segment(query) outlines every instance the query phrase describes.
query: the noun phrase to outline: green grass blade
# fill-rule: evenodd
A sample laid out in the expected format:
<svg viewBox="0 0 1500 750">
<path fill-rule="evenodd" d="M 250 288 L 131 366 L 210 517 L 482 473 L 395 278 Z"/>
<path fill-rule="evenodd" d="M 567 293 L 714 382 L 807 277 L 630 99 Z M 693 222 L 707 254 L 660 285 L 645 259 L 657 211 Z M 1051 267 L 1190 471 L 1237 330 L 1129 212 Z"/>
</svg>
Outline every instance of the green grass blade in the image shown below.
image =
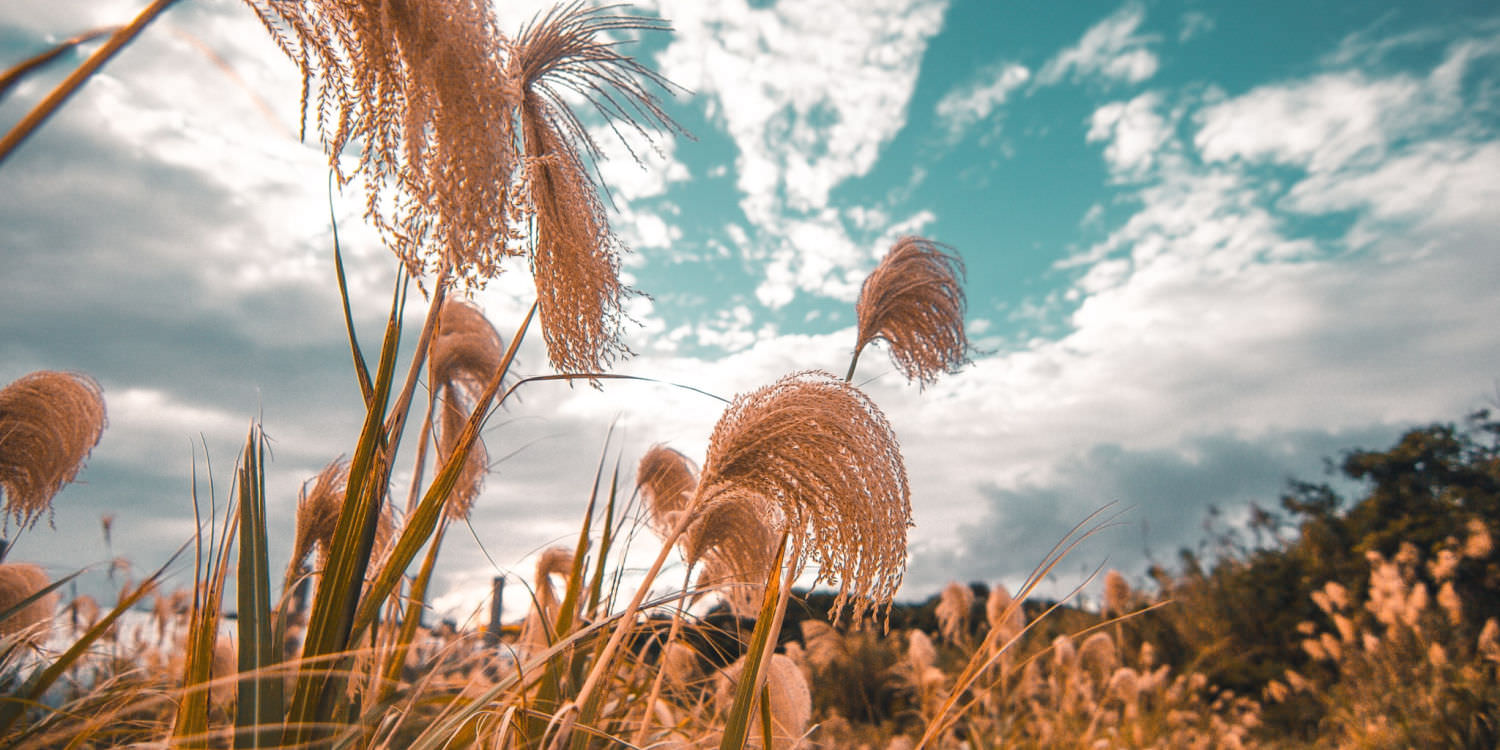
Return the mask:
<svg viewBox="0 0 1500 750">
<path fill-rule="evenodd" d="M 534 303 L 519 328 L 494 375 L 476 402 L 475 407 L 459 436 L 447 462 L 440 469 L 417 507 L 408 518 L 385 565 L 372 582 L 355 616 L 351 636 L 356 639 L 373 623 L 382 603 L 395 589 L 407 568 L 420 552 L 435 529 L 447 499 L 456 483 L 478 434 L 488 408 L 518 350 L 536 310 Z"/>
<path fill-rule="evenodd" d="M 720 746 L 721 750 L 738 750 L 743 747 L 749 735 L 751 707 L 755 696 L 759 673 L 768 650 L 766 646 L 775 628 L 776 610 L 782 584 L 780 573 L 787 546 L 787 538 L 784 534 L 775 556 L 767 582 L 762 605 L 745 658 L 745 664 L 740 674 L 733 701 Z"/>
<path fill-rule="evenodd" d="M 236 707 L 234 747 L 239 748 L 271 747 L 280 744 L 279 726 L 285 715 L 282 678 L 273 669 L 279 661 L 270 605 L 270 572 L 268 559 L 265 498 L 265 436 L 259 425 L 252 425 L 245 448 L 239 476 L 240 548 L 237 582 L 239 651 L 238 664 L 240 679 Z"/>
<path fill-rule="evenodd" d="M 340 680 L 327 656 L 345 651 L 351 639 L 351 626 L 370 553 L 384 490 L 373 479 L 383 474 L 377 466 L 384 441 L 384 412 L 392 383 L 401 328 L 399 313 L 402 298 L 398 282 L 385 332 L 374 391 L 351 463 L 344 502 L 329 553 L 326 567 L 311 609 L 303 652 L 304 668 L 300 670 L 289 717 L 293 743 L 308 741 L 319 725 L 326 724 L 329 712 L 323 705 L 325 694 L 333 692 L 331 683 Z"/>
</svg>

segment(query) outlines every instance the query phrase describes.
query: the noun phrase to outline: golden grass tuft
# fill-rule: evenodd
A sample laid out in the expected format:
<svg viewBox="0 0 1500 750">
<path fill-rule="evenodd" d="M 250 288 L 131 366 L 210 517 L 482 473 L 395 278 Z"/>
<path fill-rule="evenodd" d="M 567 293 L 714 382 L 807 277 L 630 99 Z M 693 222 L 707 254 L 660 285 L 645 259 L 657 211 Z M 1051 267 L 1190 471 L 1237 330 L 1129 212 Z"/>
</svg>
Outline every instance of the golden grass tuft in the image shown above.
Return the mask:
<svg viewBox="0 0 1500 750">
<path fill-rule="evenodd" d="M 513 124 L 516 90 L 505 78 L 504 43 L 490 3 L 478 0 L 372 3 L 353 0 L 247 0 L 285 53 L 303 72 L 303 118 L 315 119 L 332 168 L 342 184 L 360 178 L 366 188 L 366 211 L 387 244 L 415 275 L 434 271 L 448 265 L 459 282 L 478 285 L 500 273 L 500 260 L 512 253 L 514 203 L 510 184 L 517 164 Z M 360 161 L 348 172 L 339 158 L 354 143 L 360 145 Z"/>
<path fill-rule="evenodd" d="M 806 677 L 793 659 L 783 654 L 777 653 L 771 655 L 764 667 L 766 691 L 769 697 L 769 712 L 771 720 L 771 747 L 777 750 L 805 747 L 802 738 L 806 732 L 812 716 L 812 695 Z M 724 709 L 732 702 L 733 686 L 739 680 L 744 668 L 743 657 L 721 672 L 718 682 L 717 700 Z M 763 748 L 759 719 L 750 733 L 745 748 Z M 759 695 L 752 701 L 751 716 L 759 716 Z"/>
<path fill-rule="evenodd" d="M 968 344 L 964 326 L 966 301 L 962 286 L 964 267 L 959 256 L 944 251 L 944 246 L 921 237 L 906 236 L 899 239 L 863 284 L 857 307 L 858 323 L 855 356 L 867 345 L 877 339 L 887 341 L 894 364 L 908 380 L 926 384 L 934 382 L 941 373 L 954 371 L 968 361 Z"/>
<path fill-rule="evenodd" d="M 38 371 L 22 377 L 0 390 L 0 485 L 5 497 L 4 513 L 7 525 L 12 518 L 23 528 L 32 527 L 44 512 L 50 512 L 52 499 L 61 488 L 75 478 L 84 461 L 98 442 L 106 424 L 105 406 L 99 384 L 85 374 L 54 371 Z"/>
<path fill-rule="evenodd" d="M 448 298 L 440 311 L 438 330 L 429 350 L 429 375 L 437 416 L 436 446 L 439 465 L 445 463 L 455 448 L 460 434 L 488 381 L 500 366 L 504 351 L 501 337 L 479 308 L 469 301 Z M 484 441 L 480 437 L 471 447 L 462 470 L 444 509 L 451 519 L 466 518 L 489 470 L 489 457 Z"/>
<path fill-rule="evenodd" d="M 839 585 L 834 611 L 841 613 L 843 605 L 852 601 L 854 622 L 858 623 L 869 608 L 888 607 L 904 573 L 907 555 L 906 530 L 911 524 L 909 489 L 902 457 L 893 431 L 878 407 L 857 389 L 825 372 L 795 372 L 768 386 L 737 397 L 714 427 L 693 508 L 706 509 L 721 498 L 747 494 L 758 496 L 781 517 L 768 519 L 795 538 L 800 553 L 790 563 L 798 567 L 811 558 L 819 565 L 818 581 Z"/>
<path fill-rule="evenodd" d="M 38 646 L 46 640 L 56 606 L 57 596 L 55 590 L 28 604 L 0 622 L 0 638 L 6 638 L 20 634 L 27 643 Z M 0 567 L 0 613 L 10 610 L 28 597 L 47 587 L 51 582 L 44 570 L 38 565 L 27 563 L 2 563 Z"/>
<path fill-rule="evenodd" d="M 698 483 L 697 468 L 689 458 L 680 452 L 661 444 L 657 444 L 648 449 L 641 457 L 636 472 L 636 480 L 649 521 L 658 534 L 667 535 L 674 526 L 667 520 L 668 515 L 685 511 Z"/>
</svg>

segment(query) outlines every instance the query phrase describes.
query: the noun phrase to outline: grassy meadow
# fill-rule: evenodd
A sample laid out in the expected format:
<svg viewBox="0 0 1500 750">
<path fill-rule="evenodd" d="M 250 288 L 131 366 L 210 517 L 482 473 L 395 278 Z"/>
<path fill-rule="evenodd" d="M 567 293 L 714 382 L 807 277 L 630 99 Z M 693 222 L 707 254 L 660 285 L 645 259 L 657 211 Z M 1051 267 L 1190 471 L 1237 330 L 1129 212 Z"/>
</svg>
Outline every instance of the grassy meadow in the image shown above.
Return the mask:
<svg viewBox="0 0 1500 750">
<path fill-rule="evenodd" d="M 601 386 L 622 357 L 627 288 L 593 160 L 599 153 L 576 108 L 590 106 L 619 130 L 680 131 L 659 103 L 673 85 L 620 50 L 616 35 L 665 30 L 658 20 L 566 3 L 505 36 L 486 2 L 245 1 L 303 76 L 304 137 L 323 143 L 334 180 L 366 191 L 366 218 L 390 250 L 398 275 L 378 349 L 360 348 L 337 243 L 330 259 L 344 305 L 350 368 L 366 409 L 358 439 L 304 484 L 293 524 L 266 515 L 267 436 L 253 424 L 233 465 L 227 504 L 211 509 L 185 496 L 199 529 L 172 561 L 99 603 L 22 559 L 0 562 L 0 744 L 7 747 L 966 748 L 1494 747 L 1500 743 L 1500 423 L 1488 411 L 1409 432 L 1387 450 L 1351 450 L 1336 468 L 1361 489 L 1347 498 L 1329 484 L 1295 482 L 1241 525 L 1217 526 L 1172 565 L 1137 571 L 1096 570 L 1103 596 L 1043 599 L 1037 588 L 1081 542 L 1120 519 L 1112 506 L 1081 520 L 1019 587 L 956 581 L 925 603 L 895 601 L 907 566 L 911 500 L 901 444 L 878 404 L 856 386 L 861 359 L 886 358 L 907 381 L 929 385 L 969 361 L 963 260 L 942 238 L 900 237 L 861 287 L 847 372 L 797 371 L 726 400 L 700 467 L 682 452 L 700 447 L 657 445 L 629 463 L 601 458 L 572 543 L 545 550 L 526 589 L 526 619 L 471 628 L 432 622 L 427 594 L 445 537 L 465 520 L 492 464 L 480 431 L 507 402 L 537 380 Z M 0 480 L 7 534 L 37 525 L 106 433 L 107 396 L 87 373 L 38 371 L 0 389 Z M 7 155 L 170 4 L 156 0 L 123 26 L 72 39 L 6 73 L 14 81 L 85 40 L 105 43 L 0 141 L 0 170 Z M 535 280 L 535 301 L 521 320 L 491 320 L 467 295 L 495 277 L 506 258 L 524 258 Z M 544 339 L 550 373 L 521 378 L 511 368 L 525 336 Z M 627 544 L 656 553 L 643 577 L 622 565 Z M 191 587 L 169 588 L 163 574 L 173 564 L 192 568 Z M 406 300 L 421 296 L 428 310 L 419 320 L 402 316 Z M 293 539 L 287 560 L 270 556 L 271 539 Z M 686 564 L 682 581 L 664 579 L 674 554 Z"/>
</svg>

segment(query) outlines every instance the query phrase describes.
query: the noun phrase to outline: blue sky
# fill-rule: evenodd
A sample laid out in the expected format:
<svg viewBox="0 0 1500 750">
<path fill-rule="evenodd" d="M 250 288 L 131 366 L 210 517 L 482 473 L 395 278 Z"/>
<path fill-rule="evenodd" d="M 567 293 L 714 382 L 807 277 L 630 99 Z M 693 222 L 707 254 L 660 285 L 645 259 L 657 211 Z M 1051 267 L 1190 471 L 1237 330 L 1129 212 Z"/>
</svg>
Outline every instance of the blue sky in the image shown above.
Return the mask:
<svg viewBox="0 0 1500 750">
<path fill-rule="evenodd" d="M 1493 395 L 1500 364 L 1500 252 L 1500 15 L 1486 3 L 1307 3 L 661 2 L 641 7 L 672 21 L 675 32 L 646 36 L 630 49 L 685 89 L 667 107 L 696 139 L 658 134 L 637 165 L 611 137 L 601 139 L 618 232 L 635 249 L 623 265 L 637 290 L 626 372 L 693 385 L 729 397 L 801 368 L 846 368 L 858 285 L 897 235 L 914 232 L 951 245 L 965 260 L 974 364 L 922 391 L 903 382 L 883 355 L 865 355 L 858 379 L 891 419 L 906 452 L 915 516 L 905 597 L 924 597 L 949 579 L 1019 582 L 1069 526 L 1109 502 L 1126 514 L 1064 565 L 1059 587 L 1104 561 L 1132 576 L 1198 542 L 1211 504 L 1235 519 L 1252 499 L 1272 505 L 1288 476 L 1318 477 L 1323 458 L 1355 446 L 1381 447 L 1410 425 L 1455 418 Z M 271 552 L 285 554 L 298 484 L 353 444 L 360 414 L 332 280 L 325 158 L 296 139 L 298 79 L 245 6 L 226 0 L 185 0 L 145 33 L 0 169 L 0 382 L 40 369 L 82 369 L 104 384 L 111 424 L 80 480 L 57 497 L 55 526 L 22 534 L 14 554 L 63 573 L 122 554 L 146 570 L 190 536 L 190 464 L 206 443 L 221 496 L 248 420 L 260 414 L 275 443 L 271 511 L 287 528 Z M 613 422 L 625 465 L 659 440 L 700 458 L 720 404 L 662 386 L 611 383 L 601 391 L 546 384 L 524 393 L 486 432 L 492 456 L 504 456 L 473 514 L 473 534 L 450 535 L 437 581 L 438 604 L 456 614 L 476 606 L 496 569 L 527 579 L 534 553 L 575 533 L 602 440 Z M 0 9 L 0 65 L 85 28 L 127 20 L 139 2 L 11 3 Z M 363 221 L 357 189 L 335 200 L 360 326 L 369 340 L 383 316 L 395 262 Z M 534 293 L 519 263 L 476 297 L 507 338 Z M 62 62 L 0 99 L 0 125 L 12 123 L 66 72 Z M 499 4 L 502 27 L 516 29 L 539 4 Z M 522 346 L 523 369 L 546 370 L 538 337 Z M 104 549 L 97 518 L 116 513 L 112 549 Z"/>
</svg>

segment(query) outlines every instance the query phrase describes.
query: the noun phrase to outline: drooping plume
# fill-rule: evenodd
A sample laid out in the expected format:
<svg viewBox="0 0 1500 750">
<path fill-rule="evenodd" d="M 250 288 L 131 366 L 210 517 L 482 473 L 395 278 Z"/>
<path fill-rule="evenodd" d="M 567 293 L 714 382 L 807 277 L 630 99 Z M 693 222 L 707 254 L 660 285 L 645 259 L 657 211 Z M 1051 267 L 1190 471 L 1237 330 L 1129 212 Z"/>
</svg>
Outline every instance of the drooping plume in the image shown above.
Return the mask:
<svg viewBox="0 0 1500 750">
<path fill-rule="evenodd" d="M 323 559 L 331 546 L 345 499 L 350 465 L 341 457 L 329 463 L 319 474 L 305 482 L 299 493 L 293 549 L 289 564 L 288 578 L 295 576 L 309 553 L 317 551 L 319 559 L 315 568 L 321 569 L 324 563 Z M 393 536 L 394 520 L 388 504 L 385 504 L 378 520 L 372 554 L 378 555 L 387 547 Z"/>
<path fill-rule="evenodd" d="M 672 526 L 668 519 L 668 515 L 684 511 L 697 486 L 697 468 L 690 459 L 676 450 L 657 444 L 648 449 L 639 462 L 636 474 L 636 481 L 650 523 L 657 532 L 664 535 L 670 532 Z"/>
<path fill-rule="evenodd" d="M 921 237 L 907 236 L 899 239 L 863 284 L 857 306 L 858 324 L 854 358 L 856 362 L 864 347 L 877 339 L 887 341 L 894 364 L 908 380 L 926 384 L 935 382 L 940 374 L 954 371 L 968 361 L 968 345 L 964 327 L 966 301 L 962 286 L 964 267 L 959 256 L 944 251 L 944 246 Z M 854 361 L 849 371 L 852 379 Z"/>
<path fill-rule="evenodd" d="M 504 348 L 501 337 L 481 311 L 469 301 L 449 298 L 443 305 L 437 333 L 429 350 L 429 377 L 435 401 L 437 458 L 440 466 L 447 461 L 457 444 L 461 432 L 488 381 L 500 366 Z M 488 472 L 488 452 L 482 437 L 472 444 L 463 468 L 445 509 L 450 518 L 459 519 L 467 516 Z"/>
<path fill-rule="evenodd" d="M 907 557 L 906 532 L 912 521 L 905 466 L 894 433 L 880 410 L 861 391 L 826 373 L 809 371 L 790 374 L 773 384 L 737 397 L 715 426 L 693 507 L 695 513 L 720 499 L 743 493 L 757 496 L 781 517 L 772 519 L 779 531 L 788 531 L 802 553 L 789 564 L 818 563 L 819 581 L 837 585 L 836 612 L 851 600 L 856 623 L 870 607 L 888 606 L 904 574 Z"/>
<path fill-rule="evenodd" d="M 733 612 L 752 618 L 760 606 L 766 581 L 775 573 L 772 569 L 784 516 L 778 507 L 756 494 L 748 492 L 725 492 L 706 507 L 697 510 L 681 542 L 684 558 L 689 565 L 702 564 L 702 572 L 698 580 L 699 587 L 718 589 Z"/>
<path fill-rule="evenodd" d="M 105 406 L 99 385 L 85 374 L 53 371 L 40 371 L 22 377 L 0 390 L 0 486 L 5 498 L 4 511 L 6 522 L 13 518 L 24 528 L 32 526 L 44 511 L 50 511 L 52 499 L 63 486 L 72 481 L 99 440 L 106 424 Z"/>
<path fill-rule="evenodd" d="M 483 0 L 425 0 L 421 2 L 360 2 L 356 0 L 248 0 L 285 54 L 298 64 L 304 78 L 302 104 L 305 119 L 315 120 L 332 168 L 342 184 L 358 178 L 366 185 L 367 213 L 387 243 L 414 274 L 435 271 L 446 262 L 460 281 L 476 285 L 500 273 L 499 262 L 515 252 L 509 218 L 515 214 L 511 185 L 517 162 L 512 122 L 518 94 L 504 76 L 503 41 L 490 3 Z M 347 170 L 340 156 L 354 143 L 361 147 L 357 166 Z"/>
<path fill-rule="evenodd" d="M 662 109 L 651 89 L 668 85 L 661 76 L 621 53 L 610 33 L 627 30 L 665 30 L 665 22 L 650 18 L 611 15 L 575 2 L 550 10 L 520 32 L 512 48 L 507 69 L 508 83 L 519 91 L 524 185 L 529 193 L 524 203 L 533 220 L 532 264 L 537 290 L 541 325 L 552 365 L 563 373 L 600 372 L 628 350 L 619 337 L 625 317 L 622 306 L 630 291 L 619 280 L 619 256 L 624 248 L 607 223 L 605 209 L 586 164 L 600 155 L 596 144 L 567 102 L 567 94 L 582 95 L 616 128 L 630 127 L 650 139 L 652 128 L 678 129 Z"/>
</svg>

